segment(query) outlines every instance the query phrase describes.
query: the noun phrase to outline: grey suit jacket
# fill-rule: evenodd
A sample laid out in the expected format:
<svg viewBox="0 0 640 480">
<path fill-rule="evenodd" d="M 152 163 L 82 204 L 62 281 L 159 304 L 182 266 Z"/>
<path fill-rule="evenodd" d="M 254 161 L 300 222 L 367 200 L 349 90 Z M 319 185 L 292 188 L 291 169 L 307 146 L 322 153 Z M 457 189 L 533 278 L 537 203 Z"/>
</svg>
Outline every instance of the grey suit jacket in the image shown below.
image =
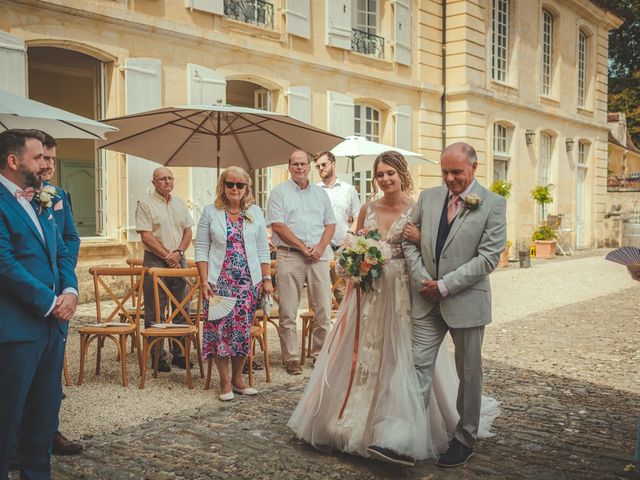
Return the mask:
<svg viewBox="0 0 640 480">
<path fill-rule="evenodd" d="M 427 315 L 434 306 L 419 293 L 423 280 L 433 280 L 444 279 L 450 294 L 440 301 L 441 314 L 448 326 L 455 328 L 466 328 L 485 325 L 491 322 L 491 293 L 488 275 L 497 267 L 500 254 L 506 245 L 506 203 L 504 198 L 484 188 L 476 181 L 470 192 L 478 195 L 482 200 L 481 206 L 473 210 L 462 209 L 454 221 L 440 256 L 439 267 L 436 272 L 435 250 L 440 218 L 448 191 L 446 185 L 422 191 L 411 219 L 421 230 L 421 248 L 405 240 L 403 247 L 412 282 L 412 318 L 421 318 Z"/>
</svg>

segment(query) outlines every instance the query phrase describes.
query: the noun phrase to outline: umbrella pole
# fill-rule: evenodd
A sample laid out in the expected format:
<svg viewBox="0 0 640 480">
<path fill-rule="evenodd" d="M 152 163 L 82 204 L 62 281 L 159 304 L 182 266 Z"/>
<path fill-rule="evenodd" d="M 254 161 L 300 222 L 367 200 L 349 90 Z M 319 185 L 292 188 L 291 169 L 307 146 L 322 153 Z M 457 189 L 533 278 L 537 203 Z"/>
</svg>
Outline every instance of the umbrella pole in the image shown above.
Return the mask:
<svg viewBox="0 0 640 480">
<path fill-rule="evenodd" d="M 220 112 L 218 112 L 217 115 L 217 128 L 216 141 L 217 145 L 216 160 L 216 165 L 217 179 L 219 179 L 220 173 L 220 151 L 221 147 L 220 142 L 221 144 L 220 134 L 221 136 L 220 129 Z"/>
</svg>

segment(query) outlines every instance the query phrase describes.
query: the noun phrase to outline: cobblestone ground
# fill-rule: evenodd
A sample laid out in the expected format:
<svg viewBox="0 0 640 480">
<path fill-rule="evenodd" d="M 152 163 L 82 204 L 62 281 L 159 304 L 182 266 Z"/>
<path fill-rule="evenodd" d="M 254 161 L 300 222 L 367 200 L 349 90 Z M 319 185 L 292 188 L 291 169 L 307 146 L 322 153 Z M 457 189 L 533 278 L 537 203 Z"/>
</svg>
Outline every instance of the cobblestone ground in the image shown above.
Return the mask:
<svg viewBox="0 0 640 480">
<path fill-rule="evenodd" d="M 640 415 L 640 356 L 638 352 L 640 325 L 638 310 L 640 287 L 534 314 L 496 327 L 488 331 L 485 347 L 486 391 L 502 401 L 502 414 L 493 425 L 497 436 L 479 442 L 475 455 L 467 466 L 447 472 L 428 462 L 413 468 L 400 468 L 343 454 L 321 454 L 296 440 L 286 426 L 286 421 L 302 392 L 302 385 L 265 388 L 258 398 L 241 398 L 229 404 L 213 402 L 137 426 L 85 440 L 86 452 L 78 457 L 56 457 L 53 467 L 55 479 L 103 478 L 108 479 L 171 479 L 175 478 L 266 479 L 496 479 L 572 480 L 577 479 L 639 479 L 638 473 L 625 472 L 625 466 L 633 463 L 637 419 Z"/>
</svg>

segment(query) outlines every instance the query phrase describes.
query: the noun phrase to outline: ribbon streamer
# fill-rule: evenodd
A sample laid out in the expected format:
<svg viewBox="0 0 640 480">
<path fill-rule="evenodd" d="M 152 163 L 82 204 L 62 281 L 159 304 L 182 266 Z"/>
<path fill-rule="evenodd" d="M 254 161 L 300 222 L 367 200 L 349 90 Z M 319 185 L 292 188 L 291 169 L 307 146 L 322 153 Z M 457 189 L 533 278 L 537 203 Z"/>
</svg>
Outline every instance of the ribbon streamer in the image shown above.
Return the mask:
<svg viewBox="0 0 640 480">
<path fill-rule="evenodd" d="M 359 285 L 355 285 L 356 295 L 356 318 L 354 342 L 352 357 L 351 367 L 348 386 L 345 398 L 342 405 L 338 418 L 338 420 L 342 418 L 349 399 L 352 386 L 355 374 L 358 356 L 361 315 L 361 290 Z"/>
</svg>

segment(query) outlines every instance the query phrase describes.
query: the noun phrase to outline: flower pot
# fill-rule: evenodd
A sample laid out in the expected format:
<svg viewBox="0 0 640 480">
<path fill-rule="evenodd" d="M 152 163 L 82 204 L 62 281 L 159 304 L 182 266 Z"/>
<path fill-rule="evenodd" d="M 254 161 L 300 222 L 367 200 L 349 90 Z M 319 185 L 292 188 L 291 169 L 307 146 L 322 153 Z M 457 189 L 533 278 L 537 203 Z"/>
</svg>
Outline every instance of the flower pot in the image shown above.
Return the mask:
<svg viewBox="0 0 640 480">
<path fill-rule="evenodd" d="M 536 258 L 545 259 L 552 259 L 556 257 L 556 240 L 535 240 L 534 243 L 536 247 Z"/>
<path fill-rule="evenodd" d="M 502 252 L 500 256 L 500 258 L 498 266 L 503 267 L 507 267 L 509 264 L 509 248 L 505 248 Z"/>
</svg>

